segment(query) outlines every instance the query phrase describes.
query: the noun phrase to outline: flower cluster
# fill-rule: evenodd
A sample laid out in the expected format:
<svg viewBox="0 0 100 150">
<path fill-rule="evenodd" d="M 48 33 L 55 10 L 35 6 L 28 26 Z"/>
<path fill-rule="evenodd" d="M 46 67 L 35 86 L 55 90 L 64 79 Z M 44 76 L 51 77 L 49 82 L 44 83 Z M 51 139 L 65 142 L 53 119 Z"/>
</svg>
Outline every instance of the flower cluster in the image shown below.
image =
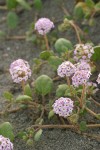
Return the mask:
<svg viewBox="0 0 100 150">
<path fill-rule="evenodd" d="M 99 85 L 100 83 L 100 72 L 96 81 L 97 81 Z"/>
<path fill-rule="evenodd" d="M 83 62 L 80 62 L 75 65 L 76 67 L 76 71 L 84 70 L 91 71 L 91 69 L 90 65 L 86 62 L 82 61 Z"/>
<path fill-rule="evenodd" d="M 94 51 L 93 47 L 89 44 L 88 43 L 86 44 L 77 44 L 75 49 L 74 52 L 74 57 L 75 61 L 84 61 L 89 62 L 92 55 L 93 55 Z"/>
<path fill-rule="evenodd" d="M 9 71 L 10 69 L 10 73 L 14 82 L 17 83 L 19 83 L 23 81 L 27 81 L 30 76 L 31 76 L 31 72 L 30 67 L 27 61 L 20 59 L 17 60 L 12 63 L 11 63 L 10 67 Z"/>
<path fill-rule="evenodd" d="M 53 105 L 53 109 L 54 113 L 59 115 L 60 116 L 61 116 L 65 118 L 71 115 L 73 110 L 74 104 L 73 106 L 73 102 L 70 98 L 66 98 L 62 97 L 58 99 L 58 101 L 57 99 Z"/>
<path fill-rule="evenodd" d="M 0 136 L 0 150 L 13 150 L 13 145 L 8 138 L 6 138 L 1 135 Z"/>
<path fill-rule="evenodd" d="M 54 25 L 52 21 L 49 20 L 51 19 L 45 18 L 40 18 L 35 24 L 35 30 L 37 30 L 39 34 L 44 35 L 48 33 L 53 27 L 54 29 Z"/>
<path fill-rule="evenodd" d="M 76 68 L 71 62 L 67 61 L 64 62 L 60 65 L 59 66 L 57 70 L 58 75 L 61 77 L 70 76 L 74 73 Z"/>
<path fill-rule="evenodd" d="M 72 84 L 76 87 L 80 86 L 78 85 L 86 84 L 88 80 L 89 79 L 91 74 L 90 71 L 84 70 L 79 70 L 81 71 L 76 71 L 73 77 L 72 78 Z"/>
</svg>

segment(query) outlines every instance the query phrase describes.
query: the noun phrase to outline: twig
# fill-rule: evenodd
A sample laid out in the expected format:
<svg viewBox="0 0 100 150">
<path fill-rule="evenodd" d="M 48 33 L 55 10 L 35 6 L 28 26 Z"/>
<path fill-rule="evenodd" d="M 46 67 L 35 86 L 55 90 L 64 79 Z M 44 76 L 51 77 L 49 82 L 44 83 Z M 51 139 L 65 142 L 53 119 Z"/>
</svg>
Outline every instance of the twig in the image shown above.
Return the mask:
<svg viewBox="0 0 100 150">
<path fill-rule="evenodd" d="M 46 34 L 44 34 L 44 38 L 46 46 L 47 51 L 49 51 L 50 48 L 49 47 L 48 39 Z"/>
<path fill-rule="evenodd" d="M 97 115 L 97 114 L 87 107 L 84 108 L 93 116 L 97 118 L 98 118 Z"/>
<path fill-rule="evenodd" d="M 83 133 L 81 133 L 81 134 L 89 137 L 93 139 L 95 139 L 99 141 L 100 141 L 100 136 L 95 134 Z"/>
<path fill-rule="evenodd" d="M 7 10 L 7 6 L 0 6 L 0 10 Z"/>
<path fill-rule="evenodd" d="M 73 128 L 71 129 L 76 128 L 76 130 L 78 126 L 74 125 L 55 125 L 51 124 L 49 125 L 33 125 L 29 128 L 36 128 L 36 127 L 44 129 L 45 128 L 51 129 L 52 128 L 65 129 L 69 128 L 69 129 Z M 100 128 L 100 124 L 90 124 L 85 126 L 88 128 Z"/>
<path fill-rule="evenodd" d="M 22 36 L 10 36 L 12 37 L 8 36 L 7 35 L 6 40 L 25 40 L 26 38 L 26 36 L 24 35 Z"/>
<path fill-rule="evenodd" d="M 96 105 L 100 107 L 100 103 L 96 101 L 91 97 L 91 99 Z"/>
</svg>

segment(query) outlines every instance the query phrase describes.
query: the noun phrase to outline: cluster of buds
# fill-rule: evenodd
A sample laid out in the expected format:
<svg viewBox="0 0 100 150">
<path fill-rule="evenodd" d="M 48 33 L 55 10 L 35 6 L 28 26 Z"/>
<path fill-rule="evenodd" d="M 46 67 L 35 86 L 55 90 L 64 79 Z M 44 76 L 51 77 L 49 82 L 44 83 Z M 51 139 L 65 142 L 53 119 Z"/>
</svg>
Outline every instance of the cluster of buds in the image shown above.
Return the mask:
<svg viewBox="0 0 100 150">
<path fill-rule="evenodd" d="M 1 135 L 0 136 L 0 150 L 13 150 L 13 145 L 8 138 L 6 138 Z"/>
<path fill-rule="evenodd" d="M 73 102 L 70 98 L 66 98 L 62 97 L 58 99 L 58 101 L 57 99 L 53 105 L 53 109 L 54 113 L 59 115 L 60 116 L 61 116 L 65 118 L 71 115 L 73 110 L 74 104 L 73 106 Z"/>
<path fill-rule="evenodd" d="M 74 52 L 74 59 L 76 62 L 80 61 L 84 61 L 89 62 L 92 55 L 93 55 L 94 51 L 93 47 L 89 44 L 88 43 L 86 44 L 77 44 L 75 49 Z"/>
<path fill-rule="evenodd" d="M 35 24 L 35 30 L 39 32 L 38 33 L 41 35 L 44 35 L 48 33 L 48 31 L 49 33 L 51 29 L 54 28 L 54 24 L 50 19 L 46 18 L 40 18 Z"/>
<path fill-rule="evenodd" d="M 58 75 L 61 77 L 70 76 L 74 74 L 76 68 L 71 62 L 67 61 L 64 62 L 60 65 L 59 66 L 57 70 Z"/>
<path fill-rule="evenodd" d="M 18 83 L 22 82 L 22 81 L 26 82 L 31 75 L 31 72 L 30 67 L 27 61 L 20 59 L 17 60 L 12 63 L 11 62 L 10 69 L 9 70 L 13 80 L 13 82 Z"/>
</svg>

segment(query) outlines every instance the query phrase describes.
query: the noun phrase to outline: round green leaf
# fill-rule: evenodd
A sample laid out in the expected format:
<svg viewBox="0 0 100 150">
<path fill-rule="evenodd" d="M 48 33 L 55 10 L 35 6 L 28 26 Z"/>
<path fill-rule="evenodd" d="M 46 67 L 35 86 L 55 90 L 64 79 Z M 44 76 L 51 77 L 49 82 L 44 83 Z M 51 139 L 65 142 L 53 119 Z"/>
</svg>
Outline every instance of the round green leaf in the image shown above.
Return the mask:
<svg viewBox="0 0 100 150">
<path fill-rule="evenodd" d="M 86 131 L 87 129 L 86 122 L 85 121 L 81 121 L 80 126 L 79 126 L 81 131 Z"/>
<path fill-rule="evenodd" d="M 32 91 L 28 83 L 26 86 L 25 84 L 24 90 L 24 94 L 28 96 L 32 97 Z"/>
<path fill-rule="evenodd" d="M 47 60 L 51 55 L 51 53 L 47 51 L 44 51 L 40 53 L 40 58 L 44 60 Z"/>
<path fill-rule="evenodd" d="M 10 10 L 14 8 L 16 8 L 16 7 L 18 3 L 17 4 L 16 0 L 6 0 L 6 3 L 9 10 L 10 8 Z"/>
<path fill-rule="evenodd" d="M 59 85 L 56 91 L 56 95 L 57 97 L 61 97 L 64 96 L 66 91 L 68 87 L 68 85 L 64 84 L 60 84 L 62 85 Z"/>
<path fill-rule="evenodd" d="M 94 46 L 94 54 L 92 56 L 92 60 L 95 61 L 100 61 L 100 46 L 96 46 L 95 48 Z"/>
<path fill-rule="evenodd" d="M 41 129 L 37 131 L 34 137 L 35 142 L 36 141 L 40 141 L 39 140 L 42 134 L 43 130 Z"/>
<path fill-rule="evenodd" d="M 48 58 L 48 62 L 52 67 L 55 71 L 56 71 L 58 67 L 62 62 L 63 60 L 57 56 L 50 56 L 49 60 Z"/>
<path fill-rule="evenodd" d="M 42 75 L 36 79 L 35 84 L 35 88 L 38 93 L 42 95 L 45 95 L 51 92 L 53 86 L 53 82 L 51 78 L 46 75 Z"/>
<path fill-rule="evenodd" d="M 20 95 L 16 98 L 16 102 L 27 101 L 33 100 L 31 99 L 33 98 L 27 95 Z"/>
<path fill-rule="evenodd" d="M 10 28 L 12 28 L 12 29 L 17 27 L 18 23 L 18 17 L 15 12 L 9 12 L 7 16 L 7 23 Z"/>
<path fill-rule="evenodd" d="M 68 51 L 68 50 L 72 50 L 73 48 L 72 43 L 70 41 L 63 38 L 61 38 L 57 40 L 55 44 L 55 48 L 58 53 L 60 54 Z"/>
<path fill-rule="evenodd" d="M 8 122 L 5 122 L 1 124 L 0 127 L 0 135 L 1 135 L 8 138 L 12 141 L 14 140 L 14 137 L 12 125 Z"/>
</svg>

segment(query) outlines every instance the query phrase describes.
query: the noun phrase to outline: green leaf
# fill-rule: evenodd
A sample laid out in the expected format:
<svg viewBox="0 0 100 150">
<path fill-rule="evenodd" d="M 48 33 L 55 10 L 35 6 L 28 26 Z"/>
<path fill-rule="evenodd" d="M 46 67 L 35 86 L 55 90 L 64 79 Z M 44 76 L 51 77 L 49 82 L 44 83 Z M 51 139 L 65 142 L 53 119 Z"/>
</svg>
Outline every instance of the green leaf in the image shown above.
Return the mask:
<svg viewBox="0 0 100 150">
<path fill-rule="evenodd" d="M 66 91 L 68 87 L 68 85 L 64 84 L 60 84 L 62 85 L 59 85 L 56 91 L 56 95 L 57 97 L 61 97 L 64 96 Z"/>
<path fill-rule="evenodd" d="M 16 98 L 16 102 L 27 101 L 31 101 L 32 99 L 30 96 L 26 95 L 20 95 Z"/>
<path fill-rule="evenodd" d="M 27 4 L 29 3 L 24 0 L 16 0 L 21 6 L 27 10 L 30 10 L 31 8 L 29 4 Z"/>
<path fill-rule="evenodd" d="M 44 51 L 40 53 L 40 58 L 44 60 L 48 60 L 51 55 L 51 53 L 47 51 Z"/>
<path fill-rule="evenodd" d="M 43 130 L 41 129 L 37 131 L 34 137 L 35 142 L 36 141 L 40 141 L 39 140 L 42 134 Z"/>
<path fill-rule="evenodd" d="M 8 9 L 10 10 L 14 8 L 16 8 L 17 4 L 18 4 L 16 0 L 6 0 L 6 4 Z"/>
<path fill-rule="evenodd" d="M 46 75 L 42 75 L 36 79 L 35 84 L 35 88 L 38 93 L 42 95 L 45 95 L 51 92 L 53 86 L 53 82 L 51 78 Z"/>
<path fill-rule="evenodd" d="M 99 61 L 100 59 L 100 46 L 96 46 L 95 48 L 94 46 L 94 54 L 92 56 L 92 60 L 95 61 Z"/>
<path fill-rule="evenodd" d="M 55 71 L 56 71 L 58 67 L 63 61 L 62 59 L 57 56 L 50 56 L 49 60 L 48 58 L 48 62 L 52 67 Z"/>
<path fill-rule="evenodd" d="M 32 97 L 32 91 L 29 84 L 27 84 L 26 86 L 25 84 L 24 90 L 24 94 L 28 96 Z"/>
<path fill-rule="evenodd" d="M 75 4 L 74 11 L 74 15 L 76 19 L 83 19 L 84 15 L 84 10 L 86 6 L 87 5 L 83 2 L 79 2 L 79 4 L 78 2 L 76 6 Z"/>
<path fill-rule="evenodd" d="M 3 122 L 5 123 L 0 124 L 0 135 L 1 135 L 8 138 L 12 141 L 14 140 L 14 137 L 12 125 L 8 122 Z"/>
<path fill-rule="evenodd" d="M 85 121 L 81 121 L 80 126 L 79 124 L 80 130 L 81 131 L 86 131 L 87 129 L 86 122 Z"/>
<path fill-rule="evenodd" d="M 34 7 L 39 10 L 42 8 L 42 1 L 40 0 L 34 0 Z"/>
<path fill-rule="evenodd" d="M 6 99 L 11 101 L 13 98 L 13 97 L 12 93 L 11 93 L 7 91 L 3 93 L 5 94 L 3 95 L 5 99 L 6 97 Z"/>
<path fill-rule="evenodd" d="M 85 0 L 86 3 L 89 8 L 94 8 L 95 4 L 93 1 L 94 0 Z"/>
<path fill-rule="evenodd" d="M 35 122 L 36 126 L 37 124 L 42 125 L 44 120 L 42 118 L 38 118 Z"/>
<path fill-rule="evenodd" d="M 32 146 L 33 144 L 34 143 L 32 139 L 28 139 L 26 143 L 28 146 Z"/>
<path fill-rule="evenodd" d="M 13 29 L 17 27 L 18 23 L 18 17 L 15 12 L 9 12 L 7 15 L 7 23 L 9 27 L 9 28 Z"/>
<path fill-rule="evenodd" d="M 68 121 L 69 120 L 71 124 L 77 124 L 79 119 L 79 115 L 77 114 L 72 114 L 72 115 L 68 117 Z"/>
<path fill-rule="evenodd" d="M 72 43 L 70 41 L 63 38 L 61 38 L 57 40 L 55 44 L 55 48 L 59 55 L 60 54 L 66 52 L 69 50 L 72 50 L 73 48 Z"/>
<path fill-rule="evenodd" d="M 48 119 L 51 119 L 54 115 L 54 111 L 52 110 L 49 112 Z"/>
<path fill-rule="evenodd" d="M 95 9 L 96 11 L 100 11 L 100 2 L 98 2 L 97 4 L 96 2 Z"/>
</svg>

